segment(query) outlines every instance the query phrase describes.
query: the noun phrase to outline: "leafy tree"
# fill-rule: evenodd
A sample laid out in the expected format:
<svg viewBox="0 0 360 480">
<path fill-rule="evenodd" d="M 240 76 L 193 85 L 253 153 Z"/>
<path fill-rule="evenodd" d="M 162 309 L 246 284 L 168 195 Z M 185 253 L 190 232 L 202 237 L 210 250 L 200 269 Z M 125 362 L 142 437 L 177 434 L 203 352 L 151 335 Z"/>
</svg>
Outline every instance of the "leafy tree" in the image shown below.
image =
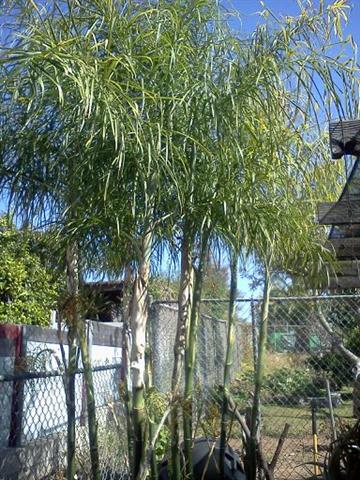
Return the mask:
<svg viewBox="0 0 360 480">
<path fill-rule="evenodd" d="M 151 278 L 149 284 L 149 294 L 153 300 L 165 301 L 167 300 L 172 301 L 176 301 L 179 286 L 178 278 L 170 278 L 160 275 L 158 275 Z"/>
<path fill-rule="evenodd" d="M 51 309 L 56 308 L 59 292 L 59 285 L 55 280 L 52 274 L 43 264 L 36 247 L 39 246 L 38 236 L 29 230 L 19 230 L 3 215 L 0 219 L 0 254 L 1 258 L 0 271 L 0 322 L 16 324 L 49 325 Z"/>
<path fill-rule="evenodd" d="M 223 266 L 217 265 L 214 261 L 209 260 L 206 266 L 203 282 L 203 291 L 202 295 L 203 299 L 227 299 L 229 292 L 229 285 L 228 270 L 227 266 Z M 150 278 L 149 292 L 154 300 L 176 300 L 179 288 L 179 275 L 170 276 L 157 275 Z M 225 310 L 219 305 L 208 305 L 202 313 L 207 313 L 210 315 L 217 316 L 217 310 L 219 318 L 224 315 L 226 316 L 226 306 Z"/>
</svg>

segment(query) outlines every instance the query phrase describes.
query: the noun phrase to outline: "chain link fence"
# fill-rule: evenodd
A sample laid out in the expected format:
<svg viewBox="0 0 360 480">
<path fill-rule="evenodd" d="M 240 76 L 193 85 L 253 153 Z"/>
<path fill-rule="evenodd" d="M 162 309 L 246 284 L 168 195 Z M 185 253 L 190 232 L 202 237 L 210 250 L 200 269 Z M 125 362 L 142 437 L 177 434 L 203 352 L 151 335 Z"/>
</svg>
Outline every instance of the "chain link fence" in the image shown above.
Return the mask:
<svg viewBox="0 0 360 480">
<path fill-rule="evenodd" d="M 0 478 L 8 480 L 61 480 L 66 478 L 66 448 L 67 410 L 63 371 L 37 371 L 33 367 L 30 371 L 1 375 L 0 380 L 0 400 L 2 445 L 8 445 L 0 448 Z M 97 365 L 93 369 L 99 447 L 101 480 L 116 480 L 127 477 L 128 468 L 126 455 L 127 449 L 124 411 L 119 392 L 120 364 Z M 83 370 L 79 369 L 75 374 L 76 426 L 76 466 L 78 479 L 90 479 L 90 455 L 89 451 L 85 388 Z M 28 359 L 30 365 L 33 360 L 33 356 Z"/>
<path fill-rule="evenodd" d="M 276 480 L 298 480 L 311 478 L 315 472 L 312 463 L 315 459 L 321 462 L 334 436 L 327 393 L 327 381 L 330 386 L 336 434 L 346 425 L 352 424 L 359 415 L 359 393 L 355 380 L 354 363 L 345 351 L 360 357 L 360 297 L 347 295 L 326 297 L 271 298 L 264 383 L 261 399 L 261 439 L 263 451 L 269 461 L 272 457 L 286 422 L 290 427 L 275 472 Z M 61 480 L 65 478 L 67 413 L 63 374 L 58 360 L 54 356 L 54 346 L 42 345 L 39 352 L 25 358 L 25 365 L 7 365 L 8 359 L 1 357 L 0 396 L 0 479 L 13 480 Z M 226 347 L 228 300 L 203 300 L 197 335 L 197 354 L 195 408 L 195 431 L 197 436 L 218 437 L 220 429 L 219 387 L 222 383 Z M 101 470 L 101 480 L 126 479 L 128 474 L 126 418 L 120 391 L 121 385 L 121 356 L 107 364 L 95 362 L 93 368 Z M 257 354 L 257 339 L 261 314 L 262 301 L 258 299 L 240 299 L 236 305 L 236 340 L 231 376 L 230 392 L 241 413 L 246 414 L 251 407 L 254 388 L 254 364 Z M 177 318 L 177 302 L 153 302 L 150 318 L 150 341 L 154 384 L 166 399 L 170 389 Z M 76 462 L 79 479 L 91 478 L 86 411 L 86 399 L 83 373 L 81 369 L 76 372 Z M 229 444 L 242 455 L 242 432 L 237 423 L 229 418 Z M 316 415 L 318 427 L 319 455 L 314 458 L 311 405 L 316 402 Z M 106 338 L 113 331 L 107 329 L 102 338 Z M 121 342 L 120 336 L 115 343 Z"/>
<path fill-rule="evenodd" d="M 264 384 L 261 399 L 261 440 L 264 453 L 270 462 L 286 422 L 291 425 L 274 473 L 277 480 L 292 480 L 309 479 L 315 474 L 314 459 L 321 463 L 334 436 L 345 426 L 355 422 L 358 392 L 354 392 L 355 366 L 341 350 L 339 344 L 360 357 L 360 297 L 351 295 L 324 297 L 272 298 L 270 304 Z M 202 412 L 202 419 L 196 419 L 197 435 L 218 436 L 220 429 L 220 413 L 217 387 L 222 384 L 226 345 L 228 300 L 209 300 L 203 299 L 197 337 L 197 404 L 201 403 L 201 407 L 194 410 Z M 236 308 L 236 345 L 232 370 L 230 391 L 241 412 L 245 414 L 251 407 L 254 388 L 254 364 L 257 354 L 257 341 L 262 303 L 261 299 L 239 299 Z M 175 302 L 156 302 L 153 308 L 151 341 L 153 352 L 155 385 L 163 392 L 169 391 L 173 360 L 173 349 L 176 331 L 177 307 Z M 242 434 L 240 428 L 232 422 L 229 443 L 242 455 Z M 311 403 L 317 408 L 315 414 L 318 432 L 318 455 L 314 456 Z M 335 433 L 332 425 L 328 398 L 327 381 L 331 391 L 331 402 L 335 419 Z"/>
<path fill-rule="evenodd" d="M 171 385 L 171 378 L 174 360 L 174 347 L 176 335 L 178 311 L 176 302 L 154 302 L 151 311 L 151 342 L 154 384 L 159 391 L 163 393 L 170 391 Z M 221 317 L 214 314 L 201 312 L 198 331 L 198 351 L 195 374 L 198 384 L 209 386 L 221 384 L 223 375 L 223 363 L 226 350 L 227 323 L 226 316 Z M 240 366 L 240 356 L 241 344 L 237 343 L 234 350 L 234 358 L 233 371 L 238 371 Z M 241 325 L 237 324 L 237 338 L 241 337 L 240 333 Z"/>
</svg>

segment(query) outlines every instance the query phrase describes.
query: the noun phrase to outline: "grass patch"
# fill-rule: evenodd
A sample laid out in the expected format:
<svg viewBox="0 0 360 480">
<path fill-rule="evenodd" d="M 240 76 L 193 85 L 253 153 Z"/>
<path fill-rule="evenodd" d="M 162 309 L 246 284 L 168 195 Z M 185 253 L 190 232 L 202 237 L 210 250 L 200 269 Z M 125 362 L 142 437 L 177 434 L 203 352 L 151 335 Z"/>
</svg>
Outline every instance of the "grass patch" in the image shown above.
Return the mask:
<svg viewBox="0 0 360 480">
<path fill-rule="evenodd" d="M 300 406 L 262 405 L 262 434 L 268 436 L 275 437 L 279 437 L 282 432 L 285 423 L 289 423 L 291 426 L 289 433 L 289 437 L 302 437 L 312 434 L 311 411 L 310 405 Z M 333 410 L 336 418 L 336 422 L 339 426 L 342 424 L 353 424 L 355 420 L 352 417 L 352 401 L 346 401 Z M 320 408 L 317 413 L 318 425 L 318 434 L 330 434 L 330 421 L 329 410 L 325 408 Z"/>
</svg>

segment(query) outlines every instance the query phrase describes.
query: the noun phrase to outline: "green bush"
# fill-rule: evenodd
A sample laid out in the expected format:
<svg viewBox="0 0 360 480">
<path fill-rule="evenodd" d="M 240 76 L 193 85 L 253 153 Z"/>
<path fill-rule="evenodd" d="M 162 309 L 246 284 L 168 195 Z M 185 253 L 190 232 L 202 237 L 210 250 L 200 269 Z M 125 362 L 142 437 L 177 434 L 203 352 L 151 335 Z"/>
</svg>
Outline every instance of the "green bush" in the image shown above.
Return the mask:
<svg viewBox="0 0 360 480">
<path fill-rule="evenodd" d="M 4 217 L 0 217 L 0 323 L 44 325 L 49 324 L 51 309 L 55 307 L 58 293 L 58 286 L 51 273 L 44 267 L 38 254 L 34 250 L 34 237 L 31 232 L 18 230 Z"/>
<path fill-rule="evenodd" d="M 270 400 L 278 400 L 284 402 L 288 400 L 289 402 L 298 401 L 305 399 L 310 396 L 316 396 L 321 394 L 321 383 L 317 382 L 316 372 L 311 368 L 307 366 L 302 366 L 295 368 L 283 367 L 266 376 L 264 380 L 264 397 Z"/>
<path fill-rule="evenodd" d="M 237 373 L 236 378 L 231 382 L 230 389 L 230 394 L 235 397 L 240 407 L 243 408 L 251 398 L 254 390 L 254 371 L 252 366 L 248 365 L 244 365 L 241 371 Z"/>
<path fill-rule="evenodd" d="M 155 430 L 162 419 L 167 407 L 168 400 L 165 394 L 161 393 L 155 387 L 151 387 L 148 391 L 146 395 L 146 405 L 147 415 L 149 420 L 152 424 Z M 157 460 L 160 461 L 164 458 L 169 450 L 170 446 L 171 437 L 170 430 L 165 422 L 160 431 L 155 447 L 155 452 Z"/>
<path fill-rule="evenodd" d="M 348 349 L 352 351 L 355 355 L 360 356 L 360 327 L 357 327 L 350 330 L 347 335 L 347 339 L 345 340 L 345 344 Z"/>
<path fill-rule="evenodd" d="M 325 376 L 329 379 L 332 389 L 337 390 L 341 390 L 342 387 L 351 383 L 354 377 L 352 370 L 353 366 L 349 360 L 343 356 L 336 353 L 328 352 L 320 357 L 316 356 L 310 358 L 309 363 L 318 373 L 318 375 Z"/>
<path fill-rule="evenodd" d="M 332 388 L 336 390 L 341 390 L 342 386 L 351 385 L 354 380 L 353 365 L 345 356 L 335 352 L 327 352 L 320 356 L 316 354 L 309 359 L 309 365 L 317 371 L 319 375 L 328 377 Z M 352 328 L 345 332 L 344 337 L 345 335 L 344 343 L 347 348 L 356 355 L 360 356 L 360 328 Z"/>
<path fill-rule="evenodd" d="M 281 367 L 265 375 L 263 385 L 261 398 L 265 402 L 272 402 L 284 404 L 292 404 L 303 401 L 312 396 L 323 396 L 325 385 L 322 377 L 315 369 L 308 365 L 304 365 L 297 367 Z M 245 368 L 238 374 L 236 379 L 231 383 L 231 394 L 238 400 L 240 407 L 245 407 L 248 402 L 252 397 L 254 389 L 254 374 L 253 370 L 250 366 Z"/>
</svg>

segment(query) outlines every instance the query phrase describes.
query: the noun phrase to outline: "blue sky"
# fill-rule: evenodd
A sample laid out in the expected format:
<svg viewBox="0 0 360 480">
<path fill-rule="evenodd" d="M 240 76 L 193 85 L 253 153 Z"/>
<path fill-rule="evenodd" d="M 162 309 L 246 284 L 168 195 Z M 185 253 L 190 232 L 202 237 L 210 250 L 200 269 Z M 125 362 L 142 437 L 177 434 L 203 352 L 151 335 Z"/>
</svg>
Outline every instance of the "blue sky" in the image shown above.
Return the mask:
<svg viewBox="0 0 360 480">
<path fill-rule="evenodd" d="M 244 32 L 251 32 L 262 18 L 256 13 L 262 10 L 262 8 L 259 0 L 223 0 L 222 4 L 230 8 L 235 9 L 241 14 L 242 20 L 242 28 Z M 349 22 L 347 27 L 344 31 L 344 33 L 353 35 L 355 41 L 359 44 L 360 42 L 360 0 L 349 0 L 346 2 L 349 7 Z M 297 0 L 265 0 L 265 5 L 277 15 L 282 16 L 294 16 L 300 13 Z M 320 1 L 314 0 L 314 5 L 318 5 Z M 325 0 L 325 4 L 332 3 L 328 0 Z"/>
</svg>

